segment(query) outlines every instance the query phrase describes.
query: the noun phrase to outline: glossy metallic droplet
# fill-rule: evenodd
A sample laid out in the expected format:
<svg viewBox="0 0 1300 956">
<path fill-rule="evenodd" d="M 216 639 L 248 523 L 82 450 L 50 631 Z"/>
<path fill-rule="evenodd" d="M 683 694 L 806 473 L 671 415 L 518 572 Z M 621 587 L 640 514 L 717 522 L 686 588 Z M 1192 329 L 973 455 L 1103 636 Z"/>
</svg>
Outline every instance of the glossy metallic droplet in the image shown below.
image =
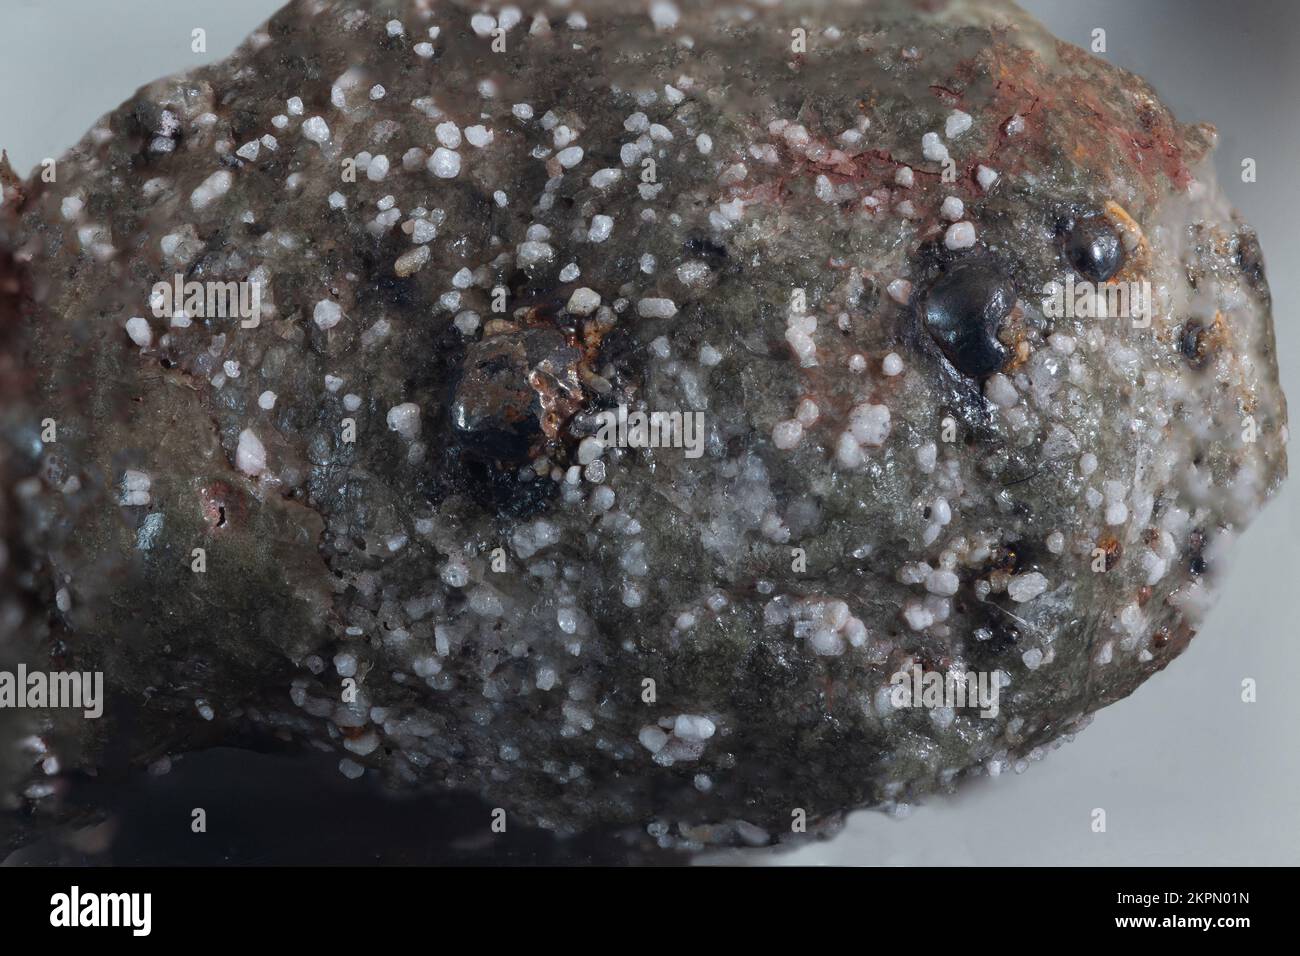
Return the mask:
<svg viewBox="0 0 1300 956">
<path fill-rule="evenodd" d="M 1064 235 L 1064 250 L 1071 267 L 1081 276 L 1093 282 L 1107 281 L 1123 266 L 1126 256 L 1120 237 L 1108 220 L 1101 216 L 1092 216 L 1075 220 L 1066 227 Z"/>
<path fill-rule="evenodd" d="M 1016 299 L 1015 289 L 1007 277 L 987 263 L 974 262 L 957 266 L 937 279 L 926 293 L 922 316 L 927 330 L 952 365 L 965 375 L 981 379 L 1000 369 L 1008 358 L 1007 348 L 997 339 L 998 327 L 1014 306 Z"/>
</svg>

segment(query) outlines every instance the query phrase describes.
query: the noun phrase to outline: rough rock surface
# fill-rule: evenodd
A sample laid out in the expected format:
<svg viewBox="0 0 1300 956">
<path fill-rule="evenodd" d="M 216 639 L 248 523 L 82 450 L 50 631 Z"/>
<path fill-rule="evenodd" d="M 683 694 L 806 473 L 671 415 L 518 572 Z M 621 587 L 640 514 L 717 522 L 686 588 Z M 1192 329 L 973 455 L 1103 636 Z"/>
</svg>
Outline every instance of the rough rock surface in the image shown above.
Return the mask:
<svg viewBox="0 0 1300 956">
<path fill-rule="evenodd" d="M 157 769 L 184 750 L 265 735 L 338 751 L 342 772 L 479 792 L 517 818 L 563 832 L 622 825 L 673 848 L 782 839 L 801 808 L 814 832 L 854 806 L 896 806 L 974 773 L 995 773 L 1035 759 L 1173 660 L 1191 639 L 1230 541 L 1284 477 L 1286 425 L 1261 256 L 1252 232 L 1227 210 L 1208 172 L 1213 129 L 1179 124 L 1141 80 L 1056 40 L 1010 4 L 576 4 L 499 9 L 427 0 L 297 0 L 222 63 L 152 84 L 99 123 L 58 163 L 56 182 L 6 175 L 0 226 L 0 669 L 103 670 L 111 695 L 98 721 L 66 709 L 0 711 L 0 838 L 11 843 L 59 816 L 62 781 L 114 758 Z M 928 671 L 997 673 L 1000 711 L 896 706 L 890 677 L 916 664 Z M 704 413 L 700 449 L 601 447 L 598 413 L 618 408 Z M 261 283 L 258 321 L 154 308 L 153 287 L 180 274 L 190 282 Z M 1151 320 L 1053 316 L 1052 290 L 1083 281 L 1151 284 Z"/>
</svg>

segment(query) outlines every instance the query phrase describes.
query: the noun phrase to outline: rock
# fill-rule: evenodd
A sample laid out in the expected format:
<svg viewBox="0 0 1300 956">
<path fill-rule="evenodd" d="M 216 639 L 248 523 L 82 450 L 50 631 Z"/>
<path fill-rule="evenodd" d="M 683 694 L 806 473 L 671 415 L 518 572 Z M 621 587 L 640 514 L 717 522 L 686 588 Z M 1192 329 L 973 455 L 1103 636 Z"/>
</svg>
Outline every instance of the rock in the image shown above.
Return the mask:
<svg viewBox="0 0 1300 956">
<path fill-rule="evenodd" d="M 294 1 L 224 62 L 152 84 L 98 123 L 58 164 L 57 182 L 0 175 L 0 668 L 103 673 L 107 697 L 102 718 L 54 706 L 0 710 L 0 845 L 64 818 L 63 778 L 125 756 L 142 771 L 199 747 L 267 739 L 333 750 L 344 776 L 378 775 L 396 787 L 474 791 L 515 818 L 565 834 L 619 826 L 669 850 L 786 840 L 801 810 L 812 833 L 832 828 L 846 809 L 907 803 L 968 776 L 1036 757 L 1172 661 L 1193 637 L 1236 533 L 1283 480 L 1286 424 L 1261 255 L 1252 232 L 1228 212 L 1210 174 L 1211 128 L 1179 124 L 1141 80 L 1054 39 L 1009 3 L 786 4 L 742 18 L 738 8 L 590 0 L 581 17 L 546 11 L 505 28 L 503 52 L 475 3 Z M 792 50 L 791 24 L 806 28 L 807 50 Z"/>
</svg>

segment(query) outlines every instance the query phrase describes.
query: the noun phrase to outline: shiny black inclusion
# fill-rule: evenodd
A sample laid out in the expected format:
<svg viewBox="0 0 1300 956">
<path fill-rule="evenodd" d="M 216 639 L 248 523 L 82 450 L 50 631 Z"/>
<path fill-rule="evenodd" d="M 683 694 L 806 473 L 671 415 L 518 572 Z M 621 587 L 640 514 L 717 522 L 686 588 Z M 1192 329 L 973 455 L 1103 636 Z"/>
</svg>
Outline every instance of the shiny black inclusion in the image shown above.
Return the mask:
<svg viewBox="0 0 1300 956">
<path fill-rule="evenodd" d="M 988 263 L 968 263 L 957 266 L 936 279 L 925 295 L 922 316 L 925 327 L 950 363 L 965 376 L 983 378 L 1000 369 L 1008 359 L 1007 349 L 997 338 L 998 327 L 1016 304 L 1015 288 L 1008 278 Z"/>
<path fill-rule="evenodd" d="M 1110 279 L 1124 264 L 1126 256 L 1120 237 L 1108 220 L 1101 216 L 1092 216 L 1075 220 L 1066 227 L 1063 238 L 1065 254 L 1072 268 L 1082 277 L 1094 282 L 1101 282 Z"/>
</svg>

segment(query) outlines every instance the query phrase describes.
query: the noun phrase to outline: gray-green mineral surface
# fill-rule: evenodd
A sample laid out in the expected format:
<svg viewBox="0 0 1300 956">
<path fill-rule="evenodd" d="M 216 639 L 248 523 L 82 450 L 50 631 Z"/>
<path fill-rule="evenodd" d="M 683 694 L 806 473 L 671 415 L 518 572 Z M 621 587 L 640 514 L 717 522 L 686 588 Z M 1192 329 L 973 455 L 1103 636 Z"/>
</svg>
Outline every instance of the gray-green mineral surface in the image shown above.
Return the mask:
<svg viewBox="0 0 1300 956">
<path fill-rule="evenodd" d="M 0 177 L 0 680 L 0 852 L 68 820 L 67 783 L 115 761 L 156 773 L 189 750 L 267 740 L 332 752 L 344 777 L 375 776 L 398 790 L 473 792 L 514 820 L 566 834 L 619 829 L 670 850 L 775 842 L 831 829 L 849 808 L 894 806 L 1035 760 L 1172 661 L 1193 637 L 1235 537 L 1284 478 L 1286 424 L 1260 247 L 1212 181 L 1213 128 L 1179 123 L 1142 80 L 1055 39 L 1008 2 L 690 4 L 596 0 L 500 7 L 436 0 L 294 0 L 223 62 L 152 83 L 102 120 L 50 170 Z M 69 705 L 73 674 L 102 675 L 101 715 Z"/>
</svg>

